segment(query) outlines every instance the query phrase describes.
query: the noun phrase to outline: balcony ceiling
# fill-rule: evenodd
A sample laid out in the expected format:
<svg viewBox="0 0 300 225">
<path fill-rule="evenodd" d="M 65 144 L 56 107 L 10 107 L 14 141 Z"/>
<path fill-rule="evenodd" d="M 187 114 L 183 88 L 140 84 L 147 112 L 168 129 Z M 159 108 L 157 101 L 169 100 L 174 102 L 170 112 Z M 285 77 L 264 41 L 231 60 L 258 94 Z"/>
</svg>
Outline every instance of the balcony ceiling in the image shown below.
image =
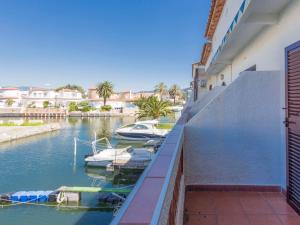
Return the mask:
<svg viewBox="0 0 300 225">
<path fill-rule="evenodd" d="M 225 67 L 231 63 L 234 57 L 246 47 L 249 42 L 259 34 L 261 30 L 267 26 L 278 23 L 278 18 L 280 13 L 284 8 L 291 0 L 252 0 L 244 14 L 238 23 L 233 30 L 229 35 L 227 40 L 219 54 L 217 58 L 208 66 L 207 71 L 210 74 L 217 74 L 221 72 Z"/>
</svg>

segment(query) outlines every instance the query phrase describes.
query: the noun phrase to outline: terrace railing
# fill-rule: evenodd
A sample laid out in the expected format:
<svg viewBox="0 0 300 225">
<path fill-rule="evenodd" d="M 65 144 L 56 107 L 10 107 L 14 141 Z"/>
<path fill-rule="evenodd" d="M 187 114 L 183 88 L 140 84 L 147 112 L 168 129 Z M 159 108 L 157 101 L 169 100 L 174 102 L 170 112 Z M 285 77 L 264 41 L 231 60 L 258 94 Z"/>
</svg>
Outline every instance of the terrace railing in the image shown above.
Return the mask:
<svg viewBox="0 0 300 225">
<path fill-rule="evenodd" d="M 111 224 L 114 225 L 135 225 L 133 224 L 154 225 L 158 224 L 165 225 L 177 224 L 176 220 L 180 220 L 181 216 L 177 213 L 183 213 L 183 208 L 179 208 L 180 195 L 183 186 L 183 152 L 184 126 L 187 120 L 189 108 L 186 108 L 175 126 L 167 137 L 157 153 L 156 156 L 143 173 L 132 192 L 128 197 Z"/>
</svg>

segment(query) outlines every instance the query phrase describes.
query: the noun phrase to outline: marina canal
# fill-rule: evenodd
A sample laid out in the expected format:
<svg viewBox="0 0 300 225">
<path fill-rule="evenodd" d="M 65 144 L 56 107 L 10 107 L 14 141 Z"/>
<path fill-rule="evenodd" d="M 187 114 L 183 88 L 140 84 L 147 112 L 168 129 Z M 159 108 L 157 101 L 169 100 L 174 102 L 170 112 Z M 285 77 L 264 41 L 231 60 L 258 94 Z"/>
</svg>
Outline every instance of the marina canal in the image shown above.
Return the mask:
<svg viewBox="0 0 300 225">
<path fill-rule="evenodd" d="M 94 168 L 87 168 L 84 163 L 84 156 L 90 152 L 91 148 L 86 145 L 78 144 L 76 159 L 73 153 L 73 138 L 78 137 L 81 139 L 92 141 L 96 132 L 97 138 L 108 137 L 113 145 L 124 146 L 129 144 L 114 139 L 112 135 L 113 130 L 125 124 L 133 123 L 136 119 L 132 117 L 113 117 L 109 118 L 87 118 L 83 119 L 73 118 L 65 119 L 60 121 L 66 128 L 61 130 L 49 133 L 18 140 L 13 142 L 0 144 L 0 193 L 21 191 L 50 190 L 54 190 L 63 185 L 70 186 L 80 186 L 113 188 L 123 187 L 134 184 L 142 172 L 125 170 L 109 172 L 104 169 Z M 73 225 L 92 225 L 99 224 L 104 225 L 109 224 L 113 217 L 113 209 L 100 204 L 97 200 L 97 194 L 89 193 L 83 195 L 80 204 L 81 208 L 59 208 L 52 206 L 20 205 L 0 208 L 1 225 L 50 225 L 54 224 Z M 135 143 L 135 146 L 141 146 L 143 143 Z"/>
</svg>

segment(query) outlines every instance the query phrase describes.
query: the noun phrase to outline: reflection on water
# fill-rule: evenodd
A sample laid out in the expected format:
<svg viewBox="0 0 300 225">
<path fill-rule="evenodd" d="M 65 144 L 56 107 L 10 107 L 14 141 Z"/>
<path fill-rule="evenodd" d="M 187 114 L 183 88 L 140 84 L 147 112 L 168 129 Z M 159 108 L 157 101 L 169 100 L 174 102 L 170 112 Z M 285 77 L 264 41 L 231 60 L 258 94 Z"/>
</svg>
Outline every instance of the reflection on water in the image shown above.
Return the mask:
<svg viewBox="0 0 300 225">
<path fill-rule="evenodd" d="M 103 169 L 95 168 L 86 168 L 84 162 L 84 156 L 92 150 L 89 146 L 78 144 L 76 157 L 74 160 L 74 153 L 73 138 L 78 137 L 84 140 L 93 140 L 96 131 L 97 138 L 108 137 L 113 145 L 123 146 L 128 144 L 113 138 L 112 134 L 115 129 L 125 124 L 133 123 L 135 119 L 131 117 L 116 118 L 71 118 L 59 120 L 66 128 L 55 132 L 44 134 L 22 139 L 9 143 L 0 144 L 0 193 L 9 192 L 13 192 L 25 190 L 29 191 L 40 190 L 54 190 L 63 185 L 74 186 L 122 187 L 134 184 L 140 176 L 141 171 L 119 170 L 109 172 Z M 27 206 L 16 206 L 0 209 L 1 224 L 10 225 L 50 225 L 54 224 L 71 225 L 75 224 L 80 225 L 109 224 L 112 218 L 112 209 L 104 208 L 100 210 L 81 210 L 59 209 L 55 207 Z M 99 207 L 96 194 L 83 194 L 81 205 L 95 207 Z M 135 146 L 140 146 L 144 143 L 135 143 Z"/>
</svg>

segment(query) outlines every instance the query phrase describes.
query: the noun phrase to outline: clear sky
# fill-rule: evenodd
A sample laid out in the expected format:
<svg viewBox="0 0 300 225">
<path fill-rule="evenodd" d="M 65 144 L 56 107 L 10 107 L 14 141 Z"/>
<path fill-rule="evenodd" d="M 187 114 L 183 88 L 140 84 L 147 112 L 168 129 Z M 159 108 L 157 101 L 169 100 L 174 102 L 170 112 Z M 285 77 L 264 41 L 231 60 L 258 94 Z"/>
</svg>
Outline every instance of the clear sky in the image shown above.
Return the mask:
<svg viewBox="0 0 300 225">
<path fill-rule="evenodd" d="M 176 83 L 182 87 L 188 87 L 191 80 L 191 64 L 199 60 L 204 39 L 203 35 L 209 10 L 210 0 L 0 0 L 0 86 L 44 86 L 54 87 L 70 83 L 81 85 L 86 88 L 90 87 L 104 80 L 112 81 L 116 90 L 151 90 L 155 84 L 162 81 L 169 85 Z"/>
</svg>

